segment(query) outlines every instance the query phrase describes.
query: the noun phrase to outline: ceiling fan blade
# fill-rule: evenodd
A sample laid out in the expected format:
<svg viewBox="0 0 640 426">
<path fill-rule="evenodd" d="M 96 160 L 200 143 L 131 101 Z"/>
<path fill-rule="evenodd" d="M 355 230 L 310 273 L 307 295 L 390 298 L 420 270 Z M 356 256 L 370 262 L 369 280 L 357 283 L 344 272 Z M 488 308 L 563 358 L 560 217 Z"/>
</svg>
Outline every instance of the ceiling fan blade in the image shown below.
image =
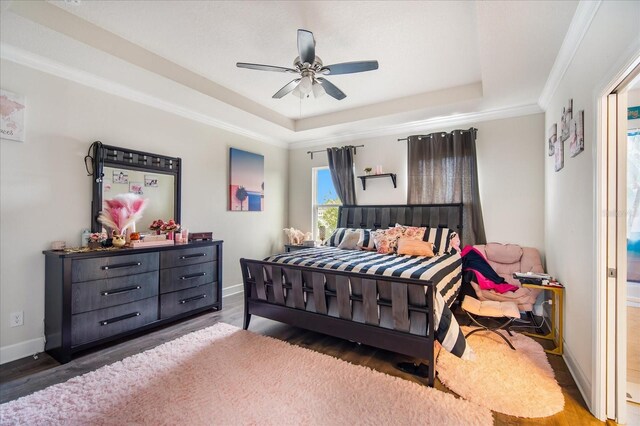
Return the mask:
<svg viewBox="0 0 640 426">
<path fill-rule="evenodd" d="M 279 99 L 281 98 L 292 91 L 293 91 L 300 81 L 302 79 L 298 78 L 293 80 L 283 87 L 271 97 L 275 99 Z"/>
<path fill-rule="evenodd" d="M 330 65 L 325 66 L 321 69 L 320 73 L 327 75 L 336 75 L 345 74 L 356 73 L 374 70 L 378 69 L 378 62 L 374 60 L 375 61 L 363 61 L 349 62 Z"/>
<path fill-rule="evenodd" d="M 305 63 L 313 64 L 315 57 L 315 40 L 312 32 L 302 29 L 298 29 L 298 38 L 297 43 L 299 55 L 301 62 Z"/>
<path fill-rule="evenodd" d="M 323 78 L 316 78 L 316 79 L 322 86 L 325 90 L 327 94 L 334 98 L 338 100 L 342 100 L 347 96 L 340 89 L 327 80 Z"/>
<path fill-rule="evenodd" d="M 290 68 L 259 64 L 247 63 L 243 63 L 239 62 L 235 65 L 240 68 L 252 69 L 264 71 L 282 72 L 289 73 L 297 73 L 298 71 Z"/>
</svg>

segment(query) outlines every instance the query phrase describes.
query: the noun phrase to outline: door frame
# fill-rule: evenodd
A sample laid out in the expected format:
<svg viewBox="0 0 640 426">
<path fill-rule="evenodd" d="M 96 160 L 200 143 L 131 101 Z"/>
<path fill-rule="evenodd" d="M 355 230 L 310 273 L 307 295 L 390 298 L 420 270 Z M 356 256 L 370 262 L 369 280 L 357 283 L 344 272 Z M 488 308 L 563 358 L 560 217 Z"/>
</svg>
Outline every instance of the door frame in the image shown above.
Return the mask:
<svg viewBox="0 0 640 426">
<path fill-rule="evenodd" d="M 597 115 L 596 120 L 596 195 L 595 199 L 596 217 L 596 300 L 594 348 L 595 372 L 591 412 L 600 420 L 614 419 L 619 423 L 626 423 L 626 368 L 616 368 L 626 364 L 626 219 L 622 225 L 618 212 L 626 210 L 626 143 L 619 145 L 618 140 L 623 134 L 626 139 L 626 110 L 622 116 L 618 114 L 621 103 L 626 105 L 625 85 L 630 82 L 632 74 L 640 72 L 640 51 L 635 51 L 629 60 L 612 73 L 613 77 L 596 92 Z M 612 266 L 616 267 L 618 277 L 625 276 L 624 281 L 608 276 L 607 269 Z M 610 235 L 615 237 L 612 242 L 608 239 Z M 611 120 L 611 114 L 615 114 L 615 120 Z M 609 96 L 619 91 L 619 95 Z"/>
</svg>

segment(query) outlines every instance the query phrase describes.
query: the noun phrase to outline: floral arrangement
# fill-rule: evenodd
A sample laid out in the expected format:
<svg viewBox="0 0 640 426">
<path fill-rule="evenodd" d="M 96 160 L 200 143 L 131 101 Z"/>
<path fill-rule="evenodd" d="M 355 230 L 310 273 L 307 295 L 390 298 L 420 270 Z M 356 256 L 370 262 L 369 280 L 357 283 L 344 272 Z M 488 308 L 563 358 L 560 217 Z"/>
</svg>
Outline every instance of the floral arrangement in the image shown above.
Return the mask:
<svg viewBox="0 0 640 426">
<path fill-rule="evenodd" d="M 161 219 L 156 219 L 158 220 L 154 220 L 149 227 L 150 230 L 156 231 L 160 231 L 164 225 L 165 224 L 163 220 Z"/>
<path fill-rule="evenodd" d="M 100 233 L 92 233 L 88 238 L 88 242 L 97 243 L 101 243 L 107 240 L 107 234 L 106 232 L 102 232 Z"/>
<path fill-rule="evenodd" d="M 127 228 L 132 226 L 142 217 L 142 213 L 148 204 L 148 199 L 143 199 L 138 195 L 129 193 L 127 194 L 118 194 L 113 199 L 104 201 L 103 209 L 98 218 L 101 223 L 112 230 L 115 234 L 123 234 Z"/>
<path fill-rule="evenodd" d="M 172 218 L 168 222 L 164 223 L 161 227 L 161 231 L 165 233 L 173 232 L 177 231 L 180 227 L 180 225 L 176 223 Z"/>
<path fill-rule="evenodd" d="M 168 233 L 177 231 L 181 226 L 175 222 L 174 219 L 169 219 L 166 223 L 163 219 L 158 219 L 153 221 L 149 227 L 149 229 L 158 232 Z"/>
</svg>

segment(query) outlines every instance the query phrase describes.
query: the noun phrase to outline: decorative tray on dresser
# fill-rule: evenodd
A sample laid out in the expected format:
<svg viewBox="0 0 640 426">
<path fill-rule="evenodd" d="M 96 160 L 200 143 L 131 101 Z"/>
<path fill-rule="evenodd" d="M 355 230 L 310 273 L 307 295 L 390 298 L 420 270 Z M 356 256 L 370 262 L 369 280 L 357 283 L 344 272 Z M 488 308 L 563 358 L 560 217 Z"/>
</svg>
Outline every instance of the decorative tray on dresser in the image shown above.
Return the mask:
<svg viewBox="0 0 640 426">
<path fill-rule="evenodd" d="M 61 251 L 45 251 L 46 261 L 45 286 L 45 350 L 59 362 L 65 363 L 71 360 L 72 354 L 88 348 L 213 308 L 219 310 L 222 306 L 222 241 L 215 240 L 161 247 L 68 253 Z"/>
</svg>

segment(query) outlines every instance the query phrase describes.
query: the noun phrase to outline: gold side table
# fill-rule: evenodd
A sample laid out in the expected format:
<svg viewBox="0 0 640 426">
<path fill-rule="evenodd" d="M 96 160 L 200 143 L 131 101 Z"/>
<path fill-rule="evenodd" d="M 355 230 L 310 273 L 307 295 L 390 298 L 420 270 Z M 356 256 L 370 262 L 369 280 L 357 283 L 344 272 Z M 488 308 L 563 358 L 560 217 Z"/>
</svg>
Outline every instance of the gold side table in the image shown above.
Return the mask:
<svg viewBox="0 0 640 426">
<path fill-rule="evenodd" d="M 530 336 L 554 341 L 556 345 L 556 349 L 545 349 L 545 352 L 552 354 L 559 355 L 563 355 L 563 302 L 564 286 L 555 286 L 536 284 L 530 284 L 526 283 L 521 285 L 524 287 L 550 291 L 553 293 L 552 314 L 550 320 L 550 333 L 543 335 L 536 333 L 530 333 L 526 332 L 522 334 Z M 556 336 L 556 315 L 557 317 L 558 332 Z"/>
</svg>

